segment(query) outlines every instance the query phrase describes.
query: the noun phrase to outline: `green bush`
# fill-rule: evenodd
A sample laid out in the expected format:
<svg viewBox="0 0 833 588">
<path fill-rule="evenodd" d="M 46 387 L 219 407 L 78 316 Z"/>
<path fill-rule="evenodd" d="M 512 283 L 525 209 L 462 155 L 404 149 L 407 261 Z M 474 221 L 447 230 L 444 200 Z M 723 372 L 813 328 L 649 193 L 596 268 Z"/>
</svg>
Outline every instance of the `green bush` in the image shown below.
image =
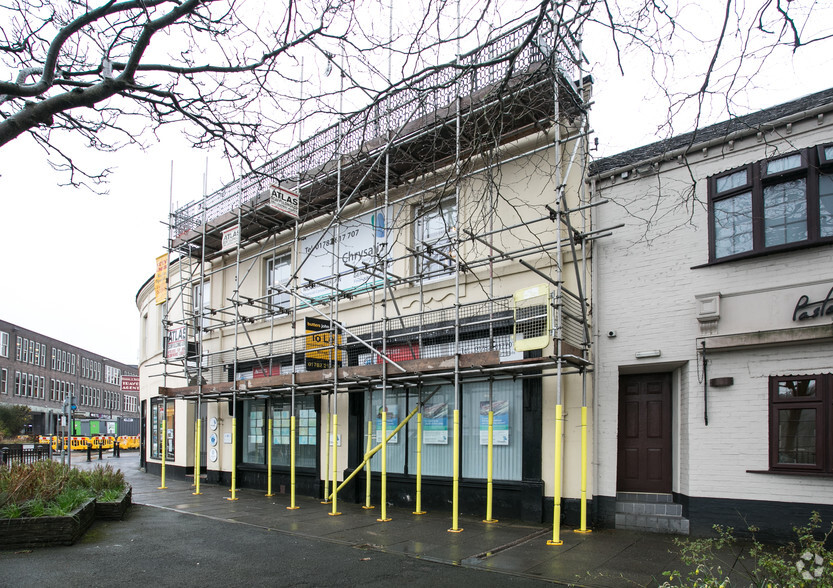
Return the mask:
<svg viewBox="0 0 833 588">
<path fill-rule="evenodd" d="M 116 492 L 117 497 L 126 487 L 123 472 L 114 470 L 110 465 L 104 467 L 98 466 L 92 471 L 80 471 L 54 461 L 41 461 L 33 464 L 14 464 L 8 468 L 0 468 L 0 518 L 17 518 L 23 516 L 63 516 L 76 509 L 91 497 L 102 495 L 107 492 Z"/>
<path fill-rule="evenodd" d="M 797 539 L 781 547 L 762 544 L 755 537 L 756 528 L 750 527 L 752 539 L 748 552 L 751 567 L 735 569 L 735 574 L 746 577 L 741 585 L 765 588 L 833 586 L 833 552 L 830 548 L 833 524 L 823 533 L 821 516 L 814 510 L 807 524 L 793 529 Z M 728 575 L 736 562 L 743 562 L 744 554 L 737 550 L 733 529 L 715 525 L 716 538 L 674 540 L 680 551 L 680 561 L 690 569 L 685 574 L 678 571 L 664 572 L 666 580 L 661 587 L 682 586 L 696 588 L 729 588 L 733 584 Z"/>
</svg>

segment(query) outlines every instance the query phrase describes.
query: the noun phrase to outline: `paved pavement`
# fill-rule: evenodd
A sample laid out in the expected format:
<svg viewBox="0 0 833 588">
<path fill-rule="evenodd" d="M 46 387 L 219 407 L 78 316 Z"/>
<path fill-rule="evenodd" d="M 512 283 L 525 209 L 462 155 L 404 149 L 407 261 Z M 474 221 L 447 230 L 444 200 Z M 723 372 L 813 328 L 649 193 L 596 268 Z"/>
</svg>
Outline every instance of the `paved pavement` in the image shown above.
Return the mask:
<svg viewBox="0 0 833 588">
<path fill-rule="evenodd" d="M 189 482 L 166 479 L 167 489 L 158 489 L 160 478 L 139 470 L 137 454 L 124 452 L 119 459 L 106 455 L 102 461 L 73 460 L 74 467 L 86 468 L 107 463 L 122 470 L 133 489 L 133 503 L 176 514 L 185 514 L 217 523 L 235 523 L 235 533 L 246 529 L 255 534 L 265 530 L 293 537 L 299 541 L 316 540 L 340 549 L 347 547 L 372 553 L 408 556 L 419 560 L 505 574 L 509 577 L 544 580 L 558 584 L 594 587 L 656 586 L 664 581 L 662 572 L 682 567 L 671 536 L 609 529 L 581 535 L 566 527 L 561 530 L 562 546 L 547 546 L 553 532 L 550 526 L 502 520 L 492 525 L 471 517 L 460 517 L 461 533 L 448 533 L 452 518 L 448 512 L 415 515 L 403 509 L 388 508 L 389 522 L 378 522 L 379 509 L 365 510 L 356 504 L 339 501 L 340 516 L 330 516 L 331 507 L 309 497 L 296 497 L 297 510 L 288 510 L 289 495 L 264 496 L 264 491 L 238 489 L 236 502 L 228 500 L 229 488 L 202 483 L 198 497 Z M 140 529 L 144 537 L 153 542 L 154 525 L 145 525 Z M 252 551 L 252 560 L 260 560 L 260 554 Z"/>
</svg>

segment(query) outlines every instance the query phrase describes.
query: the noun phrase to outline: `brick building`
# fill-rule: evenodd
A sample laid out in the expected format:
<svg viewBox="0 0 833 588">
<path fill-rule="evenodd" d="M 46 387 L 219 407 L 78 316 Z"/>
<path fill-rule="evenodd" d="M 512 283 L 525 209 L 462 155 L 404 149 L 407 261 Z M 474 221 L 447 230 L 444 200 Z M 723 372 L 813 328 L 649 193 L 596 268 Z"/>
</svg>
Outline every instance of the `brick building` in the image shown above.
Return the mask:
<svg viewBox="0 0 833 588">
<path fill-rule="evenodd" d="M 119 417 L 138 418 L 138 393 L 121 391 L 121 379 L 123 375 L 138 375 L 137 366 L 127 365 L 0 319 L 0 404 L 27 405 L 31 411 L 31 425 L 27 433 L 36 434 L 56 434 L 64 399 L 69 395 L 75 395 L 77 409 L 74 414 L 75 418 Z"/>
</svg>

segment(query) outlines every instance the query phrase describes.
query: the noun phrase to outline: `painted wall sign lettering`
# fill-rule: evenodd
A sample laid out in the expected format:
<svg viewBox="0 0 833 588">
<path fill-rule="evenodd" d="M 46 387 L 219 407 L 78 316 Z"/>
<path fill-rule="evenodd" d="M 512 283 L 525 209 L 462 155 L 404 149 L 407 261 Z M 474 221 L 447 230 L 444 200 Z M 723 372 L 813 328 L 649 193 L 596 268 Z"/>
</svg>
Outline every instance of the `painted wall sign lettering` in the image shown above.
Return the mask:
<svg viewBox="0 0 833 588">
<path fill-rule="evenodd" d="M 807 295 L 802 295 L 797 302 L 793 314 L 793 321 L 800 321 L 820 318 L 829 315 L 833 315 L 833 287 L 831 287 L 824 299 L 812 303 Z"/>
</svg>

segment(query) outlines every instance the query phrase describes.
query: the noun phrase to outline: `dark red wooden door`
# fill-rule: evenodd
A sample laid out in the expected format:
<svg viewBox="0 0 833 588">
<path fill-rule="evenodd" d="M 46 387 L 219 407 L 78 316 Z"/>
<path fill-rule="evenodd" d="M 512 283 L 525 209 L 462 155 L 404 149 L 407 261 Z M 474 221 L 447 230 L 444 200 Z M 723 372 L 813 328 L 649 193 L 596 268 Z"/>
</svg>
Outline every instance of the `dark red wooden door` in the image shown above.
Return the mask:
<svg viewBox="0 0 833 588">
<path fill-rule="evenodd" d="M 617 478 L 617 490 L 621 492 L 671 492 L 671 374 L 641 374 L 637 375 L 620 376 L 619 383 L 618 471 Z"/>
</svg>

